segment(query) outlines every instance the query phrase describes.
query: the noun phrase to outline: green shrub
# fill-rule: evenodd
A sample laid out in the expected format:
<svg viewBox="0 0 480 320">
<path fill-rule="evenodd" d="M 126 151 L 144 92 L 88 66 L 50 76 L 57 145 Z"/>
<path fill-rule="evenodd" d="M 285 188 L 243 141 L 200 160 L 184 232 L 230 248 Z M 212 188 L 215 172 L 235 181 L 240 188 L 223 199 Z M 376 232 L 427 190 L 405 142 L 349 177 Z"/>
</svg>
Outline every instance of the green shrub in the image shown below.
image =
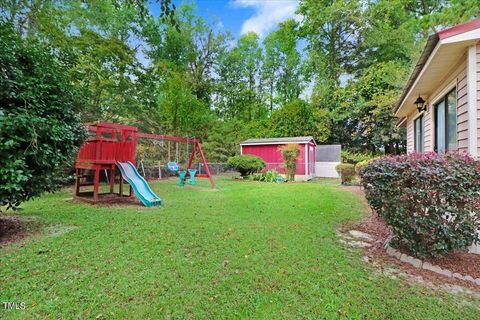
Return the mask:
<svg viewBox="0 0 480 320">
<path fill-rule="evenodd" d="M 342 163 L 345 163 L 356 164 L 363 161 L 370 160 L 376 157 L 376 156 L 370 153 L 361 153 L 353 152 L 345 150 L 341 150 L 341 157 Z"/>
<path fill-rule="evenodd" d="M 77 108 L 82 103 L 71 83 L 61 52 L 55 52 L 39 43 L 32 40 L 24 40 L 10 26 L 0 23 L 0 205 L 15 208 L 22 202 L 46 192 L 54 191 L 61 186 L 67 176 L 65 168 L 72 165 L 77 151 L 83 140 L 85 132 L 77 115 Z"/>
<path fill-rule="evenodd" d="M 478 240 L 476 232 L 480 227 L 479 213 L 480 209 L 480 163 L 467 155 L 453 153 L 441 155 L 435 153 L 413 154 L 377 159 L 366 165 L 361 171 L 362 183 L 365 189 L 367 199 L 370 205 L 386 222 L 392 228 L 393 234 L 392 245 L 399 247 L 404 247 L 417 256 L 438 256 L 457 249 L 464 249 Z"/>
<path fill-rule="evenodd" d="M 265 172 L 253 175 L 253 180 L 255 181 L 272 182 L 276 182 L 278 177 L 281 175 L 274 169 L 272 169 Z"/>
<path fill-rule="evenodd" d="M 288 144 L 279 148 L 281 153 L 284 160 L 284 165 L 286 176 L 288 181 L 295 181 L 295 177 L 297 160 L 299 156 L 300 152 L 300 148 L 298 144 Z"/>
<path fill-rule="evenodd" d="M 343 184 L 350 183 L 355 175 L 355 167 L 353 164 L 345 163 L 339 163 L 335 168 L 338 173 L 341 177 L 341 183 Z"/>
<path fill-rule="evenodd" d="M 233 168 L 239 172 L 242 177 L 245 177 L 261 170 L 265 167 L 265 162 L 259 157 L 252 155 L 240 155 L 229 158 L 227 162 L 228 167 Z"/>
</svg>

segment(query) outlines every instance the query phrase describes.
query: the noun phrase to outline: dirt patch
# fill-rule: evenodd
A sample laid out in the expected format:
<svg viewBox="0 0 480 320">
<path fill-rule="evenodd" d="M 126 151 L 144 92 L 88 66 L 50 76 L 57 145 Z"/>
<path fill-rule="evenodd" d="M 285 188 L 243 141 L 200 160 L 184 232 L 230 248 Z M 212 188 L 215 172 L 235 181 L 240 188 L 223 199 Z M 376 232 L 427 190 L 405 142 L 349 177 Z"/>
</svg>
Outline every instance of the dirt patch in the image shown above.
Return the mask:
<svg viewBox="0 0 480 320">
<path fill-rule="evenodd" d="M 12 243 L 20 241 L 27 237 L 32 235 L 38 231 L 39 227 L 33 219 L 23 218 L 12 216 L 6 216 L 0 214 L 0 248 Z"/>
<path fill-rule="evenodd" d="M 53 237 L 58 237 L 63 235 L 78 228 L 77 226 L 61 225 L 53 225 L 46 227 L 45 230 L 44 230 L 47 235 Z"/>
<path fill-rule="evenodd" d="M 364 255 L 364 260 L 372 264 L 378 269 L 384 270 L 389 269 L 393 266 L 401 273 L 404 273 L 408 278 L 418 282 L 430 282 L 436 286 L 447 287 L 454 287 L 459 285 L 463 287 L 467 287 L 476 291 L 480 291 L 480 287 L 471 282 L 453 278 L 449 278 L 427 270 L 417 268 L 394 257 L 389 256 L 386 252 L 385 245 L 389 240 L 391 234 L 390 230 L 383 220 L 374 213 L 370 213 L 370 215 L 358 223 L 344 226 L 340 231 L 344 235 L 352 235 L 348 232 L 352 230 L 363 232 L 371 236 L 370 246 L 366 246 L 362 248 Z M 424 260 L 445 269 L 465 275 L 469 275 L 475 278 L 480 278 L 480 255 L 459 251 L 448 254 L 441 258 L 429 258 Z M 360 187 L 350 186 L 342 186 L 341 188 L 350 191 L 363 197 L 364 194 Z"/>
<path fill-rule="evenodd" d="M 341 185 L 340 188 L 351 192 L 363 197 L 365 196 L 365 193 L 362 187 L 358 186 Z"/>
<path fill-rule="evenodd" d="M 119 197 L 115 195 L 107 194 L 101 196 L 101 201 L 95 203 L 87 201 L 85 201 L 79 197 L 69 198 L 64 200 L 66 201 L 79 204 L 86 204 L 94 206 L 103 207 L 135 207 L 136 209 L 140 208 L 144 208 L 140 201 L 135 198 L 134 196 L 130 197 Z M 87 198 L 88 200 L 92 198 Z"/>
</svg>

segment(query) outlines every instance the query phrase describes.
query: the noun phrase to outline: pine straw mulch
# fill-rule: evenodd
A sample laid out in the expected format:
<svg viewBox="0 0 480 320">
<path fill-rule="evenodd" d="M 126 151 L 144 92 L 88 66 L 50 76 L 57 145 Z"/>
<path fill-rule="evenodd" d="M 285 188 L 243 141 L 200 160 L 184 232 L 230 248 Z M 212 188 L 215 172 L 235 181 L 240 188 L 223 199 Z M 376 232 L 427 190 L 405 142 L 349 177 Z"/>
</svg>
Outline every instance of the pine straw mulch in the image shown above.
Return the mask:
<svg viewBox="0 0 480 320">
<path fill-rule="evenodd" d="M 437 284 L 442 284 L 459 285 L 480 291 L 480 287 L 471 282 L 448 277 L 440 275 L 428 270 L 416 268 L 409 264 L 402 262 L 396 258 L 387 255 L 384 245 L 391 234 L 390 230 L 382 219 L 372 212 L 371 214 L 358 223 L 346 225 L 342 228 L 341 232 L 345 233 L 351 230 L 357 230 L 371 235 L 374 239 L 371 247 L 367 247 L 362 249 L 365 255 L 364 260 L 373 261 L 383 267 L 388 264 L 397 266 L 404 272 L 418 279 L 422 279 Z M 480 278 L 480 255 L 461 251 L 457 251 L 440 258 L 428 258 L 423 260 L 431 263 L 445 269 L 465 275 L 469 275 L 475 278 Z M 358 195 L 364 197 L 364 192 L 359 187 L 353 186 L 343 186 L 342 188 Z"/>
</svg>

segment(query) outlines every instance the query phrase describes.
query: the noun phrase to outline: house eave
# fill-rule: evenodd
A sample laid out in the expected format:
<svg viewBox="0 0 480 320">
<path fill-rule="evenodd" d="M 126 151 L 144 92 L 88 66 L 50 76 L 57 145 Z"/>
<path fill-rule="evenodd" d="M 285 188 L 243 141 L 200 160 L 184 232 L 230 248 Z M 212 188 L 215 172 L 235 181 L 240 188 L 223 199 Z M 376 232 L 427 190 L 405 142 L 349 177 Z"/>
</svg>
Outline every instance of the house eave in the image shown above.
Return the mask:
<svg viewBox="0 0 480 320">
<path fill-rule="evenodd" d="M 439 83 L 439 81 L 445 78 L 450 70 L 451 64 L 456 64 L 462 58 L 468 47 L 478 42 L 480 38 L 480 18 L 473 21 L 444 30 L 430 36 L 418 61 L 394 109 L 394 114 L 398 117 L 404 117 L 416 109 L 412 101 L 420 94 L 426 101 L 433 90 Z"/>
<path fill-rule="evenodd" d="M 433 57 L 432 53 L 436 50 L 438 50 L 439 44 L 439 38 L 438 34 L 434 34 L 429 37 L 422 53 L 402 93 L 398 101 L 394 110 L 395 115 L 398 116 L 399 112 L 402 108 L 404 104 L 406 98 L 413 88 L 417 82 L 420 74 L 422 73 L 426 65 L 430 62 L 432 57 Z"/>
</svg>

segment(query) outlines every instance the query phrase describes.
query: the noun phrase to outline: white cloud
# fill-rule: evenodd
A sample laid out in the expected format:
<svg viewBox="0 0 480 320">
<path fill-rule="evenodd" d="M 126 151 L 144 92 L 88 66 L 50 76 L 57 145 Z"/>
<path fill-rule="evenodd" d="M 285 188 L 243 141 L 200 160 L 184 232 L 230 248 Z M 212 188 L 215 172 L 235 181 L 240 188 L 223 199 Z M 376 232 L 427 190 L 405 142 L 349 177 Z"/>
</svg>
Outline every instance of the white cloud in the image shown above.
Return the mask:
<svg viewBox="0 0 480 320">
<path fill-rule="evenodd" d="M 298 4 L 298 0 L 232 0 L 231 2 L 232 6 L 244 8 L 250 7 L 255 10 L 255 14 L 244 22 L 241 31 L 241 35 L 252 31 L 258 34 L 262 39 L 270 31 L 276 27 L 278 23 L 291 18 L 299 19 L 299 17 L 295 13 Z"/>
</svg>

